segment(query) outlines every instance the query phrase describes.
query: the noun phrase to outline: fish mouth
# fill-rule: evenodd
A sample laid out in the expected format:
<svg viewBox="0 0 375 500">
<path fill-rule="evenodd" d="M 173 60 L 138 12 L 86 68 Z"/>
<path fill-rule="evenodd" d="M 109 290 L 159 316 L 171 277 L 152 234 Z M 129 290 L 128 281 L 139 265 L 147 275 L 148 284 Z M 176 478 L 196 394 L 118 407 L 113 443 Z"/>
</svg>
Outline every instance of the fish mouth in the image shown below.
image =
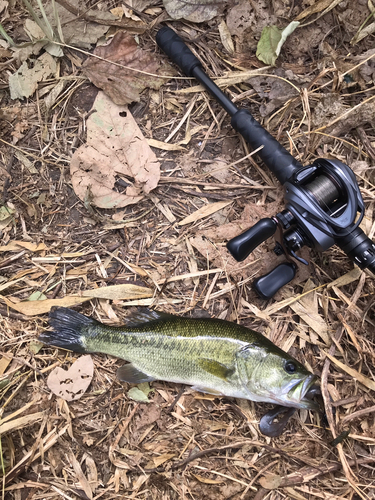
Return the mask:
<svg viewBox="0 0 375 500">
<path fill-rule="evenodd" d="M 298 382 L 288 393 L 288 398 L 292 406 L 299 408 L 315 410 L 319 410 L 319 405 L 315 402 L 311 400 L 313 396 L 320 393 L 320 387 L 317 382 L 319 378 L 315 375 L 311 374 L 302 381 Z"/>
</svg>

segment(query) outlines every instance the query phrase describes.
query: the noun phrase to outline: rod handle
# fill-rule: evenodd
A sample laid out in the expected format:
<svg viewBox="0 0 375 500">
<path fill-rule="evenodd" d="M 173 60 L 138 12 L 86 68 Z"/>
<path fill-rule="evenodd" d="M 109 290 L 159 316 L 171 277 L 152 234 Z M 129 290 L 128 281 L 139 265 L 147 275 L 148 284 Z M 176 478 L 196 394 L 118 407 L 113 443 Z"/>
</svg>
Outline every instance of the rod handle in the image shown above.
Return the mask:
<svg viewBox="0 0 375 500">
<path fill-rule="evenodd" d="M 231 117 L 231 124 L 234 129 L 239 132 L 254 150 L 263 145 L 263 149 L 256 153 L 262 159 L 265 164 L 277 178 L 282 185 L 297 171 L 303 166 L 266 130 L 260 124 L 247 110 L 241 109 Z"/>
<path fill-rule="evenodd" d="M 200 62 L 194 55 L 177 33 L 176 33 L 170 28 L 165 26 L 159 30 L 156 36 L 156 41 L 158 45 L 175 64 L 189 77 L 193 77 L 193 69 L 198 66 L 202 66 Z"/>
</svg>

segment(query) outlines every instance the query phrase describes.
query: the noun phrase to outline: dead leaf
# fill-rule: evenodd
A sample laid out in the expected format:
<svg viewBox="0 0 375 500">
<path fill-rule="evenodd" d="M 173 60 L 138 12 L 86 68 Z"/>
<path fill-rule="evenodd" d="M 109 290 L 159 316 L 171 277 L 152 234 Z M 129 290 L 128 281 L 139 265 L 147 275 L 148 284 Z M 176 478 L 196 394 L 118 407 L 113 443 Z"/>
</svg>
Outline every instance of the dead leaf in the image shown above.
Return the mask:
<svg viewBox="0 0 375 500">
<path fill-rule="evenodd" d="M 67 8 L 56 2 L 56 8 L 60 23 L 64 40 L 67 44 L 77 46 L 75 47 L 89 48 L 98 41 L 99 38 L 106 34 L 110 26 L 114 26 L 124 29 L 129 33 L 138 34 L 144 33 L 148 26 L 142 21 L 136 21 L 125 17 L 121 19 L 107 10 L 89 9 L 85 2 L 81 0 L 65 0 L 64 4 Z M 51 25 L 56 28 L 56 21 L 52 2 L 45 2 L 44 6 Z M 108 8 L 108 5 L 103 5 L 103 9 Z"/>
<path fill-rule="evenodd" d="M 60 307 L 71 307 L 82 303 L 86 301 L 90 300 L 90 297 L 68 296 L 61 299 L 50 299 L 39 301 L 26 301 L 15 303 L 11 302 L 8 298 L 0 295 L 0 299 L 2 299 L 10 308 L 14 309 L 19 312 L 28 316 L 34 316 L 42 314 L 49 312 L 51 308 L 55 306 Z"/>
<path fill-rule="evenodd" d="M 98 475 L 96 466 L 95 461 L 92 457 L 87 454 L 86 455 L 85 461 L 86 465 L 86 472 L 88 481 L 93 492 L 95 492 L 95 491 L 98 486 Z M 85 436 L 83 437 L 87 439 L 85 443 L 89 446 L 90 446 L 87 441 L 91 438 Z"/>
<path fill-rule="evenodd" d="M 197 474 L 192 474 L 197 480 L 201 482 L 201 483 L 214 485 L 215 484 L 220 484 L 226 481 L 223 479 L 214 480 Z"/>
<path fill-rule="evenodd" d="M 42 47 L 52 56 L 58 57 L 62 57 L 64 54 L 62 48 L 58 45 L 48 40 L 45 33 L 38 24 L 34 21 L 30 19 L 26 19 L 25 23 L 24 28 L 32 43 L 38 46 L 42 43 Z"/>
<path fill-rule="evenodd" d="M 355 36 L 351 39 L 350 44 L 353 45 L 357 44 L 360 41 L 367 36 L 368 36 L 375 32 L 375 22 L 374 22 L 366 26 L 361 29 L 359 29 Z"/>
<path fill-rule="evenodd" d="M 3 375 L 10 363 L 11 363 L 12 359 L 10 356 L 9 358 L 2 356 L 4 357 L 0 358 L 0 376 Z"/>
<path fill-rule="evenodd" d="M 151 289 L 131 284 L 124 284 L 120 285 L 116 285 L 83 291 L 81 296 L 76 295 L 72 296 L 67 296 L 61 299 L 53 299 L 25 301 L 14 303 L 6 297 L 0 295 L 0 298 L 10 307 L 27 316 L 31 316 L 43 314 L 49 312 L 52 307 L 71 307 L 80 304 L 93 298 L 100 298 L 113 300 L 128 299 L 140 299 L 148 297 L 152 297 L 153 293 Z"/>
<path fill-rule="evenodd" d="M 172 19 L 184 19 L 192 22 L 201 23 L 210 20 L 221 12 L 228 2 L 221 0 L 163 0 L 164 7 L 169 15 Z"/>
<path fill-rule="evenodd" d="M 12 209 L 6 206 L 1 206 L 0 204 L 0 230 L 2 230 L 15 220 L 14 219 L 15 210 Z"/>
<path fill-rule="evenodd" d="M 39 412 L 31 414 L 21 417 L 6 422 L 1 420 L 0 421 L 0 436 L 5 433 L 11 431 L 13 432 L 26 426 L 30 427 L 33 424 L 43 418 L 44 412 Z"/>
<path fill-rule="evenodd" d="M 94 289 L 86 290 L 82 292 L 82 296 L 86 297 L 108 299 L 112 300 L 131 299 L 135 299 L 151 297 L 153 296 L 153 291 L 148 288 L 130 284 L 123 284 L 104 287 Z"/>
<path fill-rule="evenodd" d="M 71 171 L 73 188 L 78 197 L 84 202 L 89 197 L 91 203 L 101 208 L 118 208 L 139 202 L 148 193 L 157 186 L 160 176 L 160 165 L 127 107 L 114 104 L 103 92 L 99 92 L 93 106 L 96 112 L 92 113 L 87 122 L 87 143 L 76 150 L 71 161 Z M 122 188 L 118 191 L 114 189 L 116 180 L 121 178 L 127 189 Z"/>
<path fill-rule="evenodd" d="M 93 496 L 91 487 L 89 482 L 83 472 L 80 464 L 72 451 L 70 451 L 68 456 L 71 464 L 80 484 L 81 487 L 89 499 L 92 500 Z M 79 398 L 74 398 L 77 399 Z"/>
<path fill-rule="evenodd" d="M 69 10 L 63 7 L 60 3 L 56 2 L 55 4 L 57 15 L 59 19 L 64 40 L 67 44 L 83 48 L 91 48 L 91 45 L 96 43 L 100 37 L 102 37 L 107 32 L 112 21 L 116 21 L 118 19 L 109 12 L 96 10 L 87 10 L 87 6 L 79 0 L 69 0 L 66 5 L 69 6 Z M 55 15 L 52 2 L 45 2 L 44 8 L 48 19 L 52 27 L 57 28 Z M 81 13 L 85 13 L 84 18 Z"/>
<path fill-rule="evenodd" d="M 261 116 L 264 117 L 268 115 L 278 108 L 292 97 L 299 95 L 296 89 L 286 78 L 286 74 L 280 69 L 278 70 L 278 75 L 284 78 L 284 79 L 275 78 L 264 76 L 252 78 L 248 81 L 256 91 L 263 101 L 259 109 Z"/>
<path fill-rule="evenodd" d="M 147 405 L 141 406 L 140 405 L 138 414 L 139 418 L 136 423 L 136 430 L 138 431 L 146 427 L 151 425 L 160 420 L 161 414 L 161 408 L 154 403 L 150 402 L 151 403 Z"/>
<path fill-rule="evenodd" d="M 339 0 L 334 1 L 330 0 L 318 0 L 303 11 L 294 19 L 297 21 L 299 21 L 313 14 L 318 13 L 326 10 L 327 8 L 326 13 L 327 12 L 336 6 L 339 2 Z"/>
<path fill-rule="evenodd" d="M 270 474 L 260 478 L 259 482 L 263 488 L 271 490 L 279 488 L 282 483 L 282 477 L 277 475 L 272 475 Z"/>
<path fill-rule="evenodd" d="M 9 86 L 11 99 L 22 99 L 25 97 L 29 97 L 34 93 L 38 86 L 38 83 L 45 80 L 52 75 L 56 73 L 57 67 L 55 60 L 50 54 L 44 53 L 34 62 L 33 66 L 29 68 L 27 62 L 23 62 L 20 68 L 13 74 L 9 76 Z"/>
<path fill-rule="evenodd" d="M 94 369 L 93 361 L 90 355 L 84 355 L 75 361 L 68 370 L 65 370 L 60 367 L 56 367 L 49 375 L 47 380 L 47 384 L 50 390 L 56 395 L 67 401 L 71 401 L 80 399 L 86 391 L 90 384 L 93 377 Z"/>
<path fill-rule="evenodd" d="M 140 100 L 140 93 L 146 88 L 158 89 L 167 79 L 158 77 L 156 74 L 162 74 L 161 63 L 161 58 L 140 48 L 132 36 L 120 30 L 115 36 L 110 44 L 96 48 L 94 54 L 106 60 L 102 60 L 95 58 L 88 58 L 82 66 L 83 71 L 93 84 L 103 90 L 116 104 L 121 105 L 128 104 L 132 102 Z M 110 61 L 117 63 L 112 65 Z M 127 67 L 119 67 L 118 65 L 122 65 Z M 170 67 L 170 74 L 173 72 Z M 163 67 L 167 68 L 167 64 Z"/>
<path fill-rule="evenodd" d="M 153 458 L 154 466 L 157 467 L 158 467 L 167 461 L 176 456 L 176 454 L 174 453 L 165 453 L 157 457 Z"/>
<path fill-rule="evenodd" d="M 147 139 L 147 143 L 152 147 L 163 150 L 168 151 L 187 151 L 185 150 L 187 149 L 180 145 L 167 143 L 153 139 Z"/>
<path fill-rule="evenodd" d="M 268 2 L 263 1 L 251 2 L 248 0 L 237 0 L 228 11 L 226 22 L 231 35 L 236 37 L 236 51 L 240 52 L 244 50 L 256 50 L 256 40 L 260 35 L 263 28 L 277 23 L 279 19 L 268 6 Z"/>
<path fill-rule="evenodd" d="M 359 279 L 363 272 L 359 267 L 358 267 L 353 268 L 353 269 L 342 276 L 341 276 L 327 285 L 327 290 L 328 290 L 334 286 L 339 287 L 350 284 L 351 283 Z"/>
<path fill-rule="evenodd" d="M 330 353 L 325 352 L 325 355 L 340 368 L 366 387 L 374 391 L 375 391 L 375 381 L 372 380 L 362 374 L 356 370 L 346 365 L 329 354 Z"/>
<path fill-rule="evenodd" d="M 234 54 L 235 50 L 234 44 L 232 39 L 231 34 L 225 21 L 223 20 L 222 20 L 218 27 L 221 40 L 222 43 L 224 47 L 228 52 L 230 54 Z"/>
<path fill-rule="evenodd" d="M 210 203 L 212 204 L 205 205 L 182 220 L 182 221 L 178 222 L 179 225 L 185 225 L 199 220 L 211 215 L 216 212 L 222 209 L 232 203 L 232 201 L 219 201 L 221 202 Z"/>
<path fill-rule="evenodd" d="M 291 304 L 290 307 L 304 322 L 316 332 L 325 343 L 326 345 L 330 345 L 331 341 L 328 332 L 328 327 L 326 322 L 322 316 L 318 313 L 318 300 L 316 291 L 312 291 L 306 295 L 302 296 L 300 300 Z M 304 288 L 303 293 L 313 290 L 314 286 L 311 280 L 308 280 Z"/>
</svg>

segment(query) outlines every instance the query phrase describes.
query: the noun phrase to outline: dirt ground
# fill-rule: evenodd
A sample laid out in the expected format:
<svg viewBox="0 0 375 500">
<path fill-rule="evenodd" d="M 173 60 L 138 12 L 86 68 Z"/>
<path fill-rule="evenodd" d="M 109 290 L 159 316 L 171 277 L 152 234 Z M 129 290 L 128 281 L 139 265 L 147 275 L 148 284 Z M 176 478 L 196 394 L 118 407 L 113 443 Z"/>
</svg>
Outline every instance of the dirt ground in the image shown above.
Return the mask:
<svg viewBox="0 0 375 500">
<path fill-rule="evenodd" d="M 354 170 L 367 210 L 361 226 L 371 238 L 375 231 L 375 129 L 375 54 L 371 12 L 374 7 L 365 1 L 302 0 L 242 1 L 209 5 L 218 7 L 217 15 L 204 23 L 170 20 L 162 3 L 131 4 L 141 23 L 128 16 L 126 29 L 147 54 L 157 58 L 168 78 L 155 80 L 150 69 L 136 99 L 128 108 L 144 138 L 135 149 L 144 150 L 147 138 L 154 154 L 153 187 L 147 188 L 148 179 L 136 182 L 137 170 L 115 175 L 110 195 L 91 179 L 83 196 L 71 170 L 77 150 L 88 145 L 99 89 L 87 78 L 87 61 L 98 42 L 87 42 L 86 48 L 65 39 L 60 57 L 50 56 L 57 65 L 53 73 L 37 82 L 29 97 L 15 99 L 8 82 L 22 64 L 15 46 L 0 44 L 0 318 L 0 472 L 3 499 L 192 499 L 298 499 L 375 499 L 375 348 L 374 279 L 369 273 L 360 271 L 337 246 L 321 254 L 304 247 L 301 255 L 309 261 L 308 267 L 301 264 L 295 279 L 267 302 L 259 298 L 251 287 L 252 280 L 286 259 L 273 253 L 274 242 L 271 238 L 238 264 L 228 253 L 225 243 L 261 219 L 283 210 L 283 188 L 230 126 L 230 120 L 218 104 L 192 80 L 182 76 L 155 44 L 155 35 L 165 23 L 182 35 L 208 72 L 238 105 L 247 109 L 305 166 L 320 157 L 341 160 Z M 272 439 L 259 433 L 259 420 L 273 405 L 201 394 L 168 382 L 151 382 L 150 390 L 142 385 L 143 403 L 129 397 L 130 385 L 116 380 L 116 370 L 124 361 L 94 353 L 94 375 L 80 399 L 69 402 L 51 392 L 47 379 L 56 366 L 67 370 L 81 355 L 38 344 L 37 336 L 48 328 L 48 311 L 52 305 L 66 305 L 108 324 L 119 324 L 141 305 L 192 317 L 215 317 L 236 322 L 261 332 L 321 377 L 327 416 L 302 410 L 295 413 L 281 436 Z M 263 27 L 273 24 L 283 28 L 297 18 L 301 25 L 287 39 L 273 68 L 265 65 L 254 56 Z M 0 2 L 3 29 L 17 45 L 30 41 L 24 28 L 31 14 L 21 2 Z M 88 35 L 93 23 L 82 9 L 74 12 L 88 29 L 75 30 L 76 39 Z M 121 207 L 99 205 L 98 195 L 127 199 Z M 29 42 L 25 62 L 32 70 L 40 53 Z M 91 15 L 117 7 L 117 3 L 91 3 Z M 123 28 L 114 22 L 107 37 Z M 122 87 L 130 87 L 133 77 L 130 71 Z"/>
</svg>

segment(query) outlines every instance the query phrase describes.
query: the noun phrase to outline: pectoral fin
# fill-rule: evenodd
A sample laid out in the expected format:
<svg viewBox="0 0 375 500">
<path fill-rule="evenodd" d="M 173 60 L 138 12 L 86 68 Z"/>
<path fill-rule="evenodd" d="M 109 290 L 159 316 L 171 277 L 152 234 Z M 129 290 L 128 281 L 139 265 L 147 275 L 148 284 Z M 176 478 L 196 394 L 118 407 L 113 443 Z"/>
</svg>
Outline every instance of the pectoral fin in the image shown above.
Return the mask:
<svg viewBox="0 0 375 500">
<path fill-rule="evenodd" d="M 207 372 L 217 377 L 227 381 L 229 376 L 232 374 L 234 370 L 219 362 L 215 360 L 204 358 L 200 358 L 197 362 L 198 365 Z"/>
<path fill-rule="evenodd" d="M 153 381 L 156 379 L 149 376 L 136 368 L 130 363 L 125 365 L 124 365 L 118 369 L 116 374 L 118 379 L 121 381 L 136 384 Z"/>
</svg>

